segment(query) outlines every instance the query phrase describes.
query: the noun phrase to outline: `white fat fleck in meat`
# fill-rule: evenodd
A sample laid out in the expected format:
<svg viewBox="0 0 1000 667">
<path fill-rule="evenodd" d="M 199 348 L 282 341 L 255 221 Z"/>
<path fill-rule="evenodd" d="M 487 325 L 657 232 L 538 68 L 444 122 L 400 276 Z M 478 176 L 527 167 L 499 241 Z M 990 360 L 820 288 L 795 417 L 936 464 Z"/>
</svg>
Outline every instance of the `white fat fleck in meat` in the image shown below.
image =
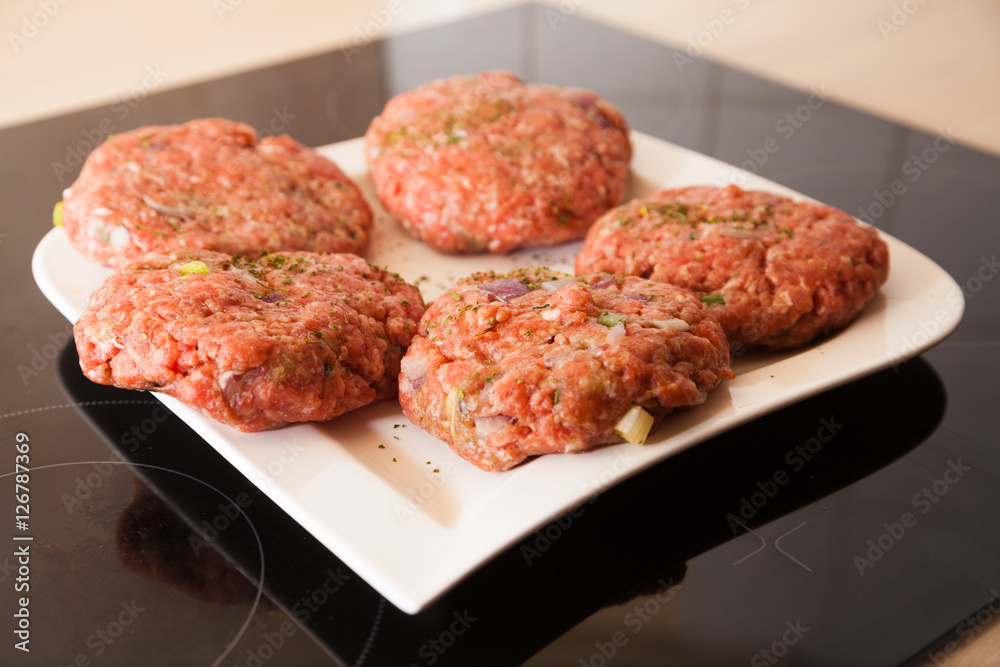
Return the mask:
<svg viewBox="0 0 1000 667">
<path fill-rule="evenodd" d="M 723 227 L 718 229 L 718 234 L 724 237 L 744 240 L 753 238 L 757 235 L 752 231 L 744 229 L 731 227 Z"/>
<path fill-rule="evenodd" d="M 72 196 L 73 192 L 72 188 L 67 188 L 63 190 L 62 195 L 64 199 L 68 198 Z"/>
<path fill-rule="evenodd" d="M 111 212 L 111 210 L 104 206 L 100 206 L 91 210 L 91 215 L 101 217 L 108 216 Z"/>
<path fill-rule="evenodd" d="M 619 322 L 608 330 L 607 339 L 607 343 L 614 343 L 619 341 L 626 337 L 627 332 L 624 323 Z"/>
<path fill-rule="evenodd" d="M 561 311 L 556 308 L 552 309 L 545 310 L 541 313 L 541 317 L 546 320 L 551 322 L 557 320 L 561 316 Z"/>
<path fill-rule="evenodd" d="M 239 374 L 234 371 L 230 370 L 224 372 L 219 376 L 218 381 L 219 386 L 221 390 L 225 391 L 231 379 Z"/>
<path fill-rule="evenodd" d="M 556 144 L 550 148 L 550 153 L 555 161 L 564 168 L 569 168 L 570 166 L 566 153 L 567 152 L 564 146 Z"/>
<path fill-rule="evenodd" d="M 246 284 L 256 284 L 260 282 L 256 277 L 244 268 L 235 266 L 230 266 L 229 271 L 235 275 L 237 279 Z"/>
<path fill-rule="evenodd" d="M 669 319 L 662 319 L 650 320 L 649 323 L 654 327 L 660 329 L 672 329 L 679 332 L 683 332 L 690 329 L 690 325 L 684 320 L 676 318 L 671 318 Z"/>
<path fill-rule="evenodd" d="M 125 228 L 118 226 L 114 226 L 108 232 L 109 243 L 112 247 L 119 248 L 126 248 L 130 243 L 130 234 Z"/>
</svg>

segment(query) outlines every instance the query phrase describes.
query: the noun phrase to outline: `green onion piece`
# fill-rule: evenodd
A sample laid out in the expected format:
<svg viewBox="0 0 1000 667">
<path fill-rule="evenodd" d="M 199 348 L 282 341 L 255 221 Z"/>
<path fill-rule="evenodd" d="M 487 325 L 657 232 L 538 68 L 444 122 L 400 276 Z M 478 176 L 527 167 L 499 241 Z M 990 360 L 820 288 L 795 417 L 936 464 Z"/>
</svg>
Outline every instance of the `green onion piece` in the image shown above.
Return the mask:
<svg viewBox="0 0 1000 667">
<path fill-rule="evenodd" d="M 63 207 L 63 203 L 64 202 L 60 201 L 55 204 L 53 211 L 53 225 L 57 227 L 63 226 L 62 219 Z"/>
<path fill-rule="evenodd" d="M 182 275 L 195 274 L 207 274 L 211 272 L 208 267 L 203 261 L 194 260 L 179 267 L 179 271 Z"/>
<path fill-rule="evenodd" d="M 725 305 L 725 300 L 721 294 L 714 293 L 712 294 L 707 294 L 702 296 L 701 299 L 702 302 L 709 305 Z"/>
<path fill-rule="evenodd" d="M 613 327 L 619 323 L 627 321 L 627 315 L 612 313 L 608 311 L 604 311 L 597 322 L 606 327 Z"/>
<path fill-rule="evenodd" d="M 615 427 L 615 433 L 632 443 L 639 445 L 643 445 L 651 429 L 655 418 L 639 405 L 633 405 L 620 420 Z"/>
</svg>

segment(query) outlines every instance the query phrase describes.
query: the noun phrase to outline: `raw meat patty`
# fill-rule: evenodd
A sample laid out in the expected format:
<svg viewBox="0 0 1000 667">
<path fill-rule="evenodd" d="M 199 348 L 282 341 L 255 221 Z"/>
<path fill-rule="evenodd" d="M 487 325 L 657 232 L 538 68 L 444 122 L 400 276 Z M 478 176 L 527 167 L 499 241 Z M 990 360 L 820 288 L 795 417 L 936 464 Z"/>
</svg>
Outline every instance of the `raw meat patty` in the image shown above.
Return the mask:
<svg viewBox="0 0 1000 667">
<path fill-rule="evenodd" d="M 689 290 L 634 277 L 619 279 L 598 273 L 566 278 L 547 269 L 529 268 L 502 275 L 479 273 L 459 282 L 429 307 L 401 364 L 399 399 L 409 419 L 451 446 L 460 455 L 483 470 L 505 470 L 534 455 L 558 452 L 578 452 L 616 440 L 615 427 L 632 405 L 639 405 L 658 420 L 675 408 L 700 404 L 721 380 L 734 377 L 729 367 L 729 346 L 721 327 Z"/>
<path fill-rule="evenodd" d="M 325 420 L 396 393 L 399 363 L 424 310 L 419 291 L 395 275 L 372 266 L 356 255 L 297 252 L 267 255 L 255 261 L 204 250 L 190 250 L 167 254 L 151 253 L 113 275 L 91 296 L 89 305 L 75 325 L 74 333 L 83 371 L 92 381 L 133 389 L 158 391 L 170 395 L 243 432 L 277 428 L 291 422 Z"/>
<path fill-rule="evenodd" d="M 607 213 L 592 227 L 574 266 L 578 272 L 597 271 L 635 275 L 688 287 L 700 296 L 723 326 L 735 351 L 757 346 L 778 349 L 800 346 L 820 335 L 845 327 L 865 308 L 888 277 L 889 265 L 888 249 L 874 228 L 863 226 L 839 209 L 790 199 L 762 191 L 746 191 L 732 185 L 722 188 L 700 186 L 660 191 L 645 199 L 632 201 Z"/>
<path fill-rule="evenodd" d="M 73 245 L 89 259 L 119 268 L 147 252 L 199 248 L 252 256 L 268 252 L 295 250 L 362 253 L 365 248 L 373 214 L 355 184 L 332 162 L 287 136 L 267 137 L 259 141 L 249 125 L 221 119 L 203 119 L 176 126 L 151 126 L 112 136 L 89 155 L 76 182 L 64 194 L 61 220 Z"/>
<path fill-rule="evenodd" d="M 366 154 L 379 199 L 412 235 L 444 252 L 502 252 L 525 246 L 548 245 L 582 237 L 590 225 L 603 213 L 622 201 L 631 153 L 627 124 L 620 112 L 595 94 L 584 90 L 543 85 L 527 85 L 507 72 L 488 72 L 477 75 L 438 80 L 393 98 L 372 122 L 366 134 Z"/>
</svg>

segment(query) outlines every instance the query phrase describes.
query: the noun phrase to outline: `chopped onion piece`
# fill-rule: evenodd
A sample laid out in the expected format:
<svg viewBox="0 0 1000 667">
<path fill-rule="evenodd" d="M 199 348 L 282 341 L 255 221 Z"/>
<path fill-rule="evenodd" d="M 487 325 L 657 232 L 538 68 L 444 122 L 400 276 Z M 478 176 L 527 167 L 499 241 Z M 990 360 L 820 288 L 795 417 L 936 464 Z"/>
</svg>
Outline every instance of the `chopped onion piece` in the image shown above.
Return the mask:
<svg viewBox="0 0 1000 667">
<path fill-rule="evenodd" d="M 426 357 L 418 355 L 404 355 L 400 363 L 402 373 L 410 383 L 411 386 L 414 391 L 418 391 L 426 379 L 427 374 L 429 370 L 429 361 Z"/>
<path fill-rule="evenodd" d="M 503 415 L 495 415 L 497 416 L 476 417 L 474 421 L 477 434 L 480 438 L 485 438 L 504 429 L 513 424 L 518 420 L 514 417 Z"/>
<path fill-rule="evenodd" d="M 603 289 L 612 286 L 618 286 L 618 281 L 613 277 L 608 277 L 600 280 L 594 283 L 592 287 L 596 289 Z"/>
<path fill-rule="evenodd" d="M 186 218 L 190 216 L 190 212 L 185 209 L 164 205 L 157 202 L 144 194 L 143 200 L 149 207 L 162 214 L 182 218 Z"/>
<path fill-rule="evenodd" d="M 183 275 L 194 274 L 206 274 L 210 273 L 209 267 L 203 262 L 198 260 L 195 260 L 178 267 L 179 272 Z"/>
<path fill-rule="evenodd" d="M 506 302 L 524 295 L 531 290 L 519 280 L 515 278 L 504 278 L 499 280 L 479 285 L 480 289 L 502 301 Z"/>
<path fill-rule="evenodd" d="M 284 301 L 286 300 L 284 296 L 276 292 L 273 292 L 269 294 L 260 298 L 261 301 L 272 304 Z"/>
<path fill-rule="evenodd" d="M 683 332 L 690 329 L 690 324 L 681 319 L 675 318 L 667 319 L 650 320 L 649 323 L 654 327 L 660 329 L 672 329 L 679 332 Z"/>
<path fill-rule="evenodd" d="M 457 423 L 459 419 L 460 404 L 464 396 L 463 390 L 457 387 L 453 387 L 449 392 L 445 400 L 445 411 L 448 418 L 451 433 L 453 441 L 457 441 Z"/>
<path fill-rule="evenodd" d="M 563 361 L 567 360 L 573 356 L 573 352 L 563 352 L 544 358 L 543 364 L 546 369 L 550 370 Z"/>
<path fill-rule="evenodd" d="M 638 405 L 633 405 L 622 418 L 615 427 L 615 433 L 635 444 L 643 445 L 651 429 L 655 419 L 645 409 Z"/>
<path fill-rule="evenodd" d="M 541 282 L 541 288 L 550 291 L 556 291 L 572 284 L 580 282 L 576 276 L 570 276 L 556 280 Z"/>
</svg>

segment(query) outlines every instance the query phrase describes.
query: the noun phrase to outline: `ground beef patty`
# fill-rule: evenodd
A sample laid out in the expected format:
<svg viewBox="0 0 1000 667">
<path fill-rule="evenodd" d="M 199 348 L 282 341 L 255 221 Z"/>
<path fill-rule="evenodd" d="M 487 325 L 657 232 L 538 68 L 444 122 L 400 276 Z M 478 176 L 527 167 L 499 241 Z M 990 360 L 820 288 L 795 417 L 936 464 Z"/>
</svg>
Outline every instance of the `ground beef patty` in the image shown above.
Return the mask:
<svg viewBox="0 0 1000 667">
<path fill-rule="evenodd" d="M 618 110 L 596 95 L 584 90 L 541 85 L 527 85 L 507 72 L 487 72 L 479 75 L 438 80 L 392 99 L 370 125 L 366 137 L 366 155 L 381 202 L 413 236 L 445 252 L 503 252 L 523 246 L 549 245 L 581 237 L 597 217 L 620 202 L 624 194 L 631 149 L 627 124 Z"/>
<path fill-rule="evenodd" d="M 267 255 L 256 262 L 205 250 L 189 250 L 168 254 L 151 253 L 110 277 L 94 294 L 74 329 L 82 370 L 95 383 L 166 393 L 243 432 L 277 428 L 291 422 L 324 420 L 396 393 L 399 363 L 424 310 L 418 289 L 355 255 L 296 252 Z"/>
<path fill-rule="evenodd" d="M 720 325 L 689 290 L 634 277 L 619 280 L 599 273 L 566 278 L 546 269 L 530 268 L 502 275 L 479 273 L 461 281 L 429 307 L 401 364 L 399 401 L 409 419 L 451 446 L 457 453 L 483 470 L 505 470 L 536 454 L 579 451 L 616 440 L 615 427 L 631 407 L 638 404 L 658 420 L 676 407 L 700 404 L 722 379 L 734 377 L 729 367 L 729 346 Z"/>
<path fill-rule="evenodd" d="M 863 226 L 837 208 L 796 201 L 767 192 L 745 191 L 733 185 L 722 188 L 702 186 L 660 191 L 646 199 L 632 201 L 604 215 L 591 229 L 575 265 L 577 271 L 601 271 L 642 276 L 687 287 L 699 295 L 722 324 L 734 350 L 756 346 L 778 349 L 803 345 L 819 335 L 847 326 L 870 301 L 889 274 L 888 248 L 873 228 Z"/>
<path fill-rule="evenodd" d="M 75 184 L 63 194 L 62 222 L 74 247 L 90 259 L 119 268 L 147 252 L 200 248 L 253 256 L 273 251 L 364 252 L 373 214 L 359 190 L 335 164 L 285 135 L 259 140 L 251 126 L 222 119 L 203 119 L 176 126 L 147 127 L 109 137 L 89 155 Z"/>
</svg>

